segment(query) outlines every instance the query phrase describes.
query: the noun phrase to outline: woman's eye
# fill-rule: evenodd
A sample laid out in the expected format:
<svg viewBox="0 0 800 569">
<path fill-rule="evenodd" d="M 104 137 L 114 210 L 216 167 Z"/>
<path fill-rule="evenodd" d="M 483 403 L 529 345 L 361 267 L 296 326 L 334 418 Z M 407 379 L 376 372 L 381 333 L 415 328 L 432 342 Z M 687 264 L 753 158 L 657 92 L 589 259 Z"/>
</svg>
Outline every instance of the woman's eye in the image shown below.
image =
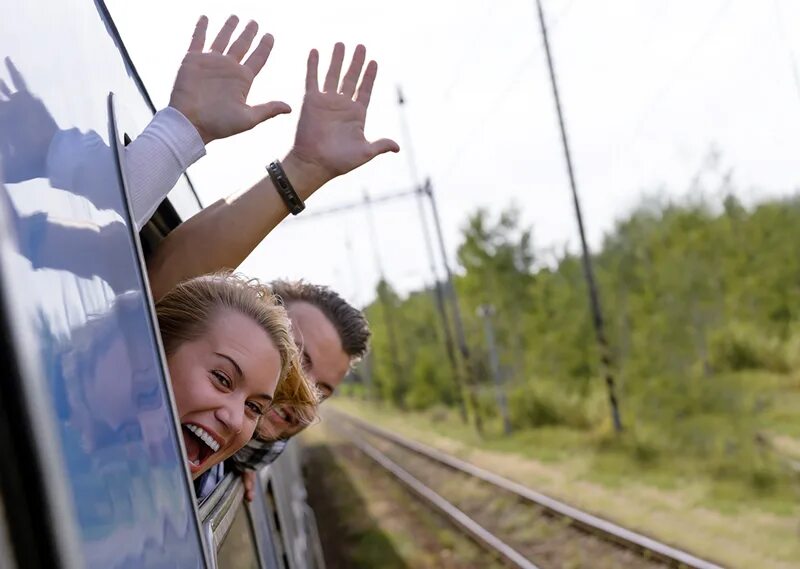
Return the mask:
<svg viewBox="0 0 800 569">
<path fill-rule="evenodd" d="M 263 407 L 259 404 L 252 402 L 248 402 L 247 405 L 249 409 L 253 411 L 256 415 L 260 416 L 264 414 L 265 411 Z"/>
<path fill-rule="evenodd" d="M 226 388 L 230 388 L 231 384 L 231 380 L 224 373 L 217 370 L 213 370 L 212 374 L 217 381 Z"/>
</svg>

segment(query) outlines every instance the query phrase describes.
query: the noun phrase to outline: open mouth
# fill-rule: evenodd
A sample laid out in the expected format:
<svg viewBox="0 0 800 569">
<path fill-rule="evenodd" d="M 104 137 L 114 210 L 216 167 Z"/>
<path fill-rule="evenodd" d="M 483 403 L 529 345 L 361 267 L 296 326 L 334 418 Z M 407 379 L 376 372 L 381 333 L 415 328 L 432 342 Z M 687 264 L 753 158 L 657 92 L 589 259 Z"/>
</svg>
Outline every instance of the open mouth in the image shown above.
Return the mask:
<svg viewBox="0 0 800 569">
<path fill-rule="evenodd" d="M 207 462 L 209 458 L 219 450 L 221 446 L 214 436 L 203 428 L 197 425 L 188 423 L 182 424 L 182 432 L 190 469 L 194 473 L 203 469 L 203 465 Z"/>
</svg>

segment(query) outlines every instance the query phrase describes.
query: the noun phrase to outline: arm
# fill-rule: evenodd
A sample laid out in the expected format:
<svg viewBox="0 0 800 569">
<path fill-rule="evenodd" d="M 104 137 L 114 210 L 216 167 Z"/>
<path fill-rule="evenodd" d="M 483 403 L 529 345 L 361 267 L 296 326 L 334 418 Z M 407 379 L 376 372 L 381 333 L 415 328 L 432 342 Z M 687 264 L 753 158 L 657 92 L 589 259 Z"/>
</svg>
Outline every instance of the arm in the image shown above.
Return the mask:
<svg viewBox="0 0 800 569">
<path fill-rule="evenodd" d="M 124 166 L 127 177 L 133 220 L 137 230 L 140 230 L 189 166 L 205 155 L 205 146 L 197 131 L 190 121 L 174 107 L 168 107 L 158 112 L 142 133 L 124 149 Z"/>
<path fill-rule="evenodd" d="M 176 228 L 166 237 L 147 261 L 148 275 L 153 296 L 156 301 L 180 281 L 221 269 L 237 267 L 250 253 L 290 212 L 277 192 L 270 178 L 266 176 L 250 188 L 214 203 Z M 305 200 L 322 185 L 313 169 L 290 154 L 282 162 L 284 170 L 300 197 Z M 201 238 L 205 245 L 201 253 L 198 249 L 197 243 Z M 214 239 L 202 239 L 212 234 Z"/>
<path fill-rule="evenodd" d="M 373 158 L 388 151 L 399 152 L 398 144 L 386 138 L 369 143 L 364 136 L 364 128 L 369 101 L 378 66 L 373 60 L 366 66 L 361 83 L 357 86 L 365 61 L 366 49 L 360 45 L 356 47 L 351 64 L 340 84 L 340 76 L 344 55 L 344 45 L 338 42 L 334 49 L 331 62 L 322 90 L 318 86 L 317 74 L 319 54 L 313 49 L 308 59 L 305 95 L 293 147 L 283 161 L 284 170 L 299 196 L 305 200 L 328 181 L 361 166 Z M 250 188 L 215 203 L 181 225 L 168 235 L 148 261 L 148 270 L 153 296 L 157 299 L 182 280 L 226 268 L 236 268 L 276 225 L 288 215 L 288 211 L 268 176 Z M 202 252 L 198 251 L 197 242 L 206 235 L 214 235 Z"/>
<path fill-rule="evenodd" d="M 157 114 L 142 134 L 125 149 L 126 167 L 136 228 L 141 228 L 187 168 L 205 154 L 205 145 L 216 139 L 228 137 L 247 130 L 277 115 L 292 111 L 287 104 L 277 101 L 251 106 L 245 102 L 254 79 L 263 68 L 271 52 L 275 40 L 266 33 L 246 61 L 241 63 L 257 34 L 258 26 L 254 20 L 248 23 L 237 40 L 233 42 L 224 54 L 239 20 L 234 15 L 228 19 L 213 42 L 208 52 L 203 52 L 208 21 L 204 15 L 198 21 L 188 51 L 179 68 L 168 107 Z"/>
</svg>

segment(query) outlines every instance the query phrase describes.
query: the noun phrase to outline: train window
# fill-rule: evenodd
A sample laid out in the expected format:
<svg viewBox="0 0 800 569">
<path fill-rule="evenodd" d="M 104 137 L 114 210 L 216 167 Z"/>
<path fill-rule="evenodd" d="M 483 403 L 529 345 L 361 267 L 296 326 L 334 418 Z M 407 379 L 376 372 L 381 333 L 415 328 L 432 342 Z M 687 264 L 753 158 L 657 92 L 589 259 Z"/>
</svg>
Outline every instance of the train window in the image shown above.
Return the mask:
<svg viewBox="0 0 800 569">
<path fill-rule="evenodd" d="M 306 504 L 306 493 L 303 484 L 298 482 L 303 480 L 299 458 L 300 449 L 296 440 L 288 445 L 278 460 L 271 466 L 270 489 L 270 495 L 275 507 L 275 522 L 283 548 L 283 556 L 287 567 L 295 567 L 306 566 L 313 544 L 308 541 L 315 538 L 308 535 L 309 528 L 305 518 L 303 509 Z"/>
<path fill-rule="evenodd" d="M 258 549 L 248 509 L 243 499 L 244 493 L 242 482 L 236 474 L 231 473 L 227 475 L 202 504 L 200 510 L 206 542 L 211 550 L 209 556 L 212 560 L 212 565 L 221 569 L 245 569 L 260 567 Z"/>
<path fill-rule="evenodd" d="M 34 429 L 52 443 L 61 463 L 43 474 L 67 487 L 69 523 L 64 535 L 74 532 L 82 566 L 93 568 L 200 567 L 205 565 L 196 511 L 177 432 L 145 283 L 113 148 L 115 136 L 109 127 L 107 93 L 114 91 L 136 118 L 138 133 L 152 116 L 100 1 L 40 0 L 33 2 L 4 2 L 0 28 L 0 77 L 8 88 L 0 101 L 0 163 L 0 202 L 10 217 L 6 226 L 14 246 L 0 268 L 6 281 L 15 281 L 13 302 L 20 317 L 3 334 L 32 330 L 29 346 L 44 385 L 34 413 L 15 429 Z"/>
<path fill-rule="evenodd" d="M 270 476 L 265 487 L 265 495 L 267 508 L 270 515 L 268 517 L 270 525 L 271 533 L 274 536 L 272 541 L 276 551 L 276 556 L 279 560 L 279 566 L 283 569 L 290 567 L 284 534 L 283 534 L 279 511 L 279 507 L 274 488 L 273 480 Z"/>
<path fill-rule="evenodd" d="M 222 569 L 259 569 L 259 563 L 255 540 L 247 508 L 244 503 L 240 502 L 237 508 L 230 528 L 217 553 L 217 564 Z"/>
<path fill-rule="evenodd" d="M 264 494 L 257 490 L 256 497 L 248 506 L 256 544 L 262 566 L 266 569 L 276 569 L 280 567 L 278 559 L 279 555 L 277 542 L 279 540 L 274 531 L 271 518 L 273 514 Z M 265 488 L 271 474 L 271 468 L 265 468 L 257 473 L 257 481 L 258 489 Z"/>
</svg>

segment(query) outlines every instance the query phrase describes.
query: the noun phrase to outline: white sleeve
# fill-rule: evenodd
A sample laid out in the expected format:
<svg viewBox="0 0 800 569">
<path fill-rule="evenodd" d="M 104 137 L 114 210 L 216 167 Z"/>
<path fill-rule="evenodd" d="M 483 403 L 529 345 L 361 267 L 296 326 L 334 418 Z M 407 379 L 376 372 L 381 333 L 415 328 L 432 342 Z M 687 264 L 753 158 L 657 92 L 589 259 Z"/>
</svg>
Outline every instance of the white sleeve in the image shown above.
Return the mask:
<svg viewBox="0 0 800 569">
<path fill-rule="evenodd" d="M 146 223 L 186 169 L 205 154 L 205 146 L 198 132 L 192 124 L 182 113 L 171 107 L 167 107 L 157 113 L 142 133 L 125 148 L 125 170 L 131 201 L 133 220 L 138 231 Z"/>
</svg>

